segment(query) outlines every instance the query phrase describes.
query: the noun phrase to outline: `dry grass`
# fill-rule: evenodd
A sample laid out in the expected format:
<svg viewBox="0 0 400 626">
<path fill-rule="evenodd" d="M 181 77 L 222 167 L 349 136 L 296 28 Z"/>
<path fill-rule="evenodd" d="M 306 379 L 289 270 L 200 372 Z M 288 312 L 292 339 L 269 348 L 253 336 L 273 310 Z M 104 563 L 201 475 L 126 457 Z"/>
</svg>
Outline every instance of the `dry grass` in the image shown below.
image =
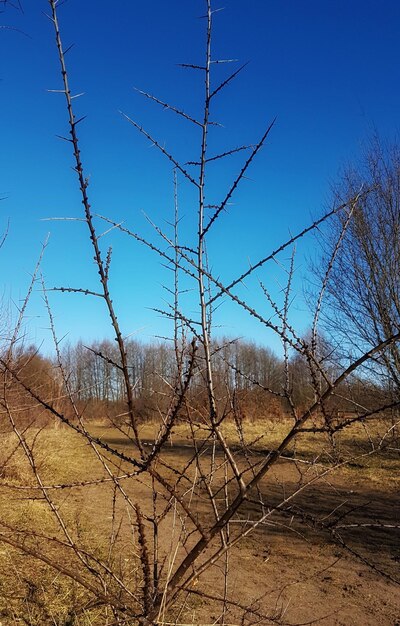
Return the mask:
<svg viewBox="0 0 400 626">
<path fill-rule="evenodd" d="M 372 481 L 394 487 L 400 485 L 400 477 L 397 471 L 399 466 L 400 438 L 398 428 L 391 430 L 391 421 L 376 418 L 364 423 L 357 422 L 346 428 L 337 432 L 333 439 L 325 433 L 314 433 L 310 432 L 300 433 L 287 450 L 288 455 L 307 461 L 317 461 L 328 466 L 341 462 L 345 463 L 340 471 L 349 473 L 359 480 Z M 252 450 L 262 452 L 276 448 L 294 425 L 292 420 L 282 417 L 282 419 L 244 420 L 241 425 L 241 434 L 232 421 L 226 421 L 222 427 L 222 431 L 229 444 L 233 446 L 241 446 L 243 442 Z M 171 443 L 189 445 L 192 440 L 192 433 L 184 422 L 175 425 L 170 439 Z M 154 422 L 141 424 L 141 436 L 150 441 L 155 439 L 160 425 Z M 210 432 L 200 424 L 195 430 L 195 436 L 199 442 L 204 440 Z M 106 433 L 110 438 L 116 432 L 112 429 L 107 429 L 104 423 L 100 427 L 96 426 L 94 430 L 97 435 Z"/>
<path fill-rule="evenodd" d="M 82 437 L 67 429 L 48 428 L 39 432 L 33 429 L 26 434 L 27 443 L 33 450 L 38 475 L 45 487 L 57 487 L 45 491 L 68 529 L 68 533 L 74 543 L 104 562 L 111 562 L 109 551 L 110 517 L 112 491 L 108 483 L 83 487 L 78 484 L 105 478 L 104 469 Z M 106 623 L 107 616 L 102 607 L 90 606 L 91 594 L 71 577 L 2 541 L 0 553 L 0 620 L 3 626 L 20 623 L 36 626 L 47 624 L 86 626 Z M 3 435 L 1 462 L 7 461 L 0 480 L 0 509 L 1 531 L 6 536 L 17 538 L 28 550 L 32 549 L 48 558 L 59 562 L 67 570 L 88 579 L 85 567 L 79 561 L 60 527 L 59 521 L 44 497 L 29 463 L 14 434 Z M 137 577 L 137 559 L 133 553 L 132 559 L 123 561 L 125 579 Z M 123 542 L 126 547 L 128 541 L 126 534 Z"/>
<path fill-rule="evenodd" d="M 114 519 L 112 513 L 114 493 L 111 482 L 69 488 L 60 486 L 101 480 L 108 476 L 86 441 L 68 429 L 48 428 L 39 431 L 32 429 L 26 434 L 26 440 L 33 451 L 38 472 L 44 485 L 61 487 L 47 492 L 66 524 L 74 542 L 104 562 L 110 563 L 133 588 L 140 587 L 139 560 L 136 543 L 123 501 L 117 498 Z M 90 605 L 91 594 L 71 578 L 2 541 L 0 548 L 0 621 L 3 626 L 14 624 L 74 626 L 98 626 L 113 623 L 111 615 L 102 607 Z M 41 535 L 51 538 L 63 539 L 57 519 L 37 486 L 37 481 L 15 434 L 2 434 L 3 442 L 0 453 L 0 516 L 2 533 L 20 537 L 24 531 L 24 545 L 39 550 L 85 576 L 73 550 L 42 539 Z M 384 494 L 399 486 L 398 471 L 400 464 L 395 442 L 388 441 L 387 447 L 379 448 L 386 426 L 377 420 L 366 427 L 357 424 L 337 435 L 336 448 L 332 450 L 332 442 L 323 434 L 303 433 L 289 453 L 307 464 L 313 459 L 324 467 L 337 464 L 337 455 L 350 462 L 337 471 L 336 488 L 340 488 L 351 480 L 352 488 L 371 489 L 372 484 Z M 290 427 L 289 420 L 273 420 L 260 423 L 243 422 L 242 437 L 255 454 L 271 449 L 279 443 Z M 247 539 L 232 557 L 232 562 L 243 568 L 250 582 L 253 572 L 259 576 L 271 576 L 268 567 L 280 568 L 277 552 L 269 563 L 270 548 L 265 548 L 267 557 L 254 560 L 254 551 L 260 552 L 260 535 L 256 542 Z M 191 435 L 183 422 L 174 428 L 169 453 L 173 457 L 176 449 L 176 463 L 180 465 L 179 454 L 184 459 Z M 266 486 L 276 484 L 274 489 L 293 484 L 296 479 L 295 465 L 288 460 L 277 467 Z M 128 493 L 133 494 L 145 510 L 149 503 L 150 486 L 139 481 L 124 482 Z M 131 446 L 116 429 L 93 425 L 93 434 L 117 442 L 117 446 L 127 451 Z M 296 576 L 288 571 L 288 580 L 300 578 L 307 567 L 308 552 L 298 545 L 295 559 L 292 553 Z M 186 617 L 198 625 L 204 603 L 194 596 L 188 604 Z M 224 435 L 233 446 L 240 443 L 240 437 L 232 424 L 225 424 Z M 141 436 L 152 441 L 157 430 L 157 424 L 141 425 Z M 119 531 L 110 554 L 109 539 L 117 526 Z M 200 427 L 196 435 L 200 441 L 208 434 Z M 334 557 L 329 549 L 319 565 Z M 170 539 L 166 523 L 165 550 Z M 119 472 L 123 472 L 124 466 L 120 463 Z M 212 616 L 212 607 L 206 610 Z"/>
</svg>

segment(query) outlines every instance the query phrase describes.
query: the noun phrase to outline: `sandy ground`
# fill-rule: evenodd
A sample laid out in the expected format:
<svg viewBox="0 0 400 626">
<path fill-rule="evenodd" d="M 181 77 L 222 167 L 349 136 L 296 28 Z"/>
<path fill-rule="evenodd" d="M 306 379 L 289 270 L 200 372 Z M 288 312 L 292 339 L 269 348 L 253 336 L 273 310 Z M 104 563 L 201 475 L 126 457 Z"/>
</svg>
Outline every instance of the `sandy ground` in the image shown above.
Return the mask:
<svg viewBox="0 0 400 626">
<path fill-rule="evenodd" d="M 263 480 L 258 493 L 254 493 L 239 511 L 230 526 L 231 539 L 260 515 L 260 496 L 266 508 L 272 508 L 286 499 L 285 511 L 275 512 L 229 552 L 228 597 L 239 605 L 252 608 L 242 622 L 243 610 L 233 608 L 221 619 L 221 604 L 212 599 L 223 595 L 222 559 L 192 583 L 184 612 L 170 611 L 165 622 L 198 626 L 217 624 L 235 625 L 266 624 L 322 624 L 326 626 L 400 626 L 400 514 L 398 481 L 393 474 L 393 468 L 400 465 L 393 455 L 388 464 L 365 469 L 357 464 L 323 475 L 324 465 L 289 459 L 281 460 Z M 110 536 L 112 485 L 108 483 L 51 492 L 52 496 L 75 534 L 91 547 Z M 10 562 L 10 552 L 2 548 L 0 555 L 0 621 L 3 626 L 21 624 L 69 626 L 76 623 L 98 626 L 105 621 L 74 622 L 38 618 L 32 622 L 11 617 L 12 610 L 17 615 L 18 597 L 30 591 L 29 577 L 46 591 L 40 579 L 39 568 L 23 555 L 15 554 Z M 67 443 L 66 434 L 55 434 L 51 452 L 45 440 L 42 467 L 43 475 L 58 482 L 77 481 L 85 474 L 94 477 L 97 465 L 90 460 L 87 442 L 72 439 L 63 453 L 58 448 L 58 442 Z M 1 492 L 2 516 L 7 505 L 12 520 L 21 506 L 23 524 L 28 513 L 43 528 L 51 522 L 41 500 L 25 501 L 23 493 L 6 490 Z M 120 498 L 116 517 L 125 520 L 118 531 L 125 562 L 138 561 L 124 503 Z M 127 494 L 149 513 L 152 505 L 151 486 L 145 478 L 124 481 Z M 187 462 L 192 450 L 187 440 L 177 438 L 164 449 L 163 457 L 166 462 L 180 468 Z M 160 553 L 168 558 L 174 551 L 172 510 L 160 525 Z M 211 512 L 203 493 L 199 489 L 191 500 L 191 508 L 205 526 L 210 525 Z M 116 431 L 100 429 L 95 433 L 128 454 L 133 453 L 125 441 Z M 58 579 L 52 574 L 47 580 L 56 590 L 51 600 L 56 615 L 56 604 L 74 600 L 64 588 L 57 592 Z M 8 465 L 3 480 L 18 479 L 18 466 Z M 180 547 L 175 558 L 175 567 L 196 537 L 190 537 L 185 548 Z M 322 525 L 336 524 L 336 536 Z M 254 462 L 261 458 L 261 451 L 252 451 Z M 118 473 L 124 468 L 113 468 Z"/>
<path fill-rule="evenodd" d="M 327 626 L 400 626 L 400 584 L 395 582 L 400 580 L 400 508 L 396 483 L 371 481 L 356 465 L 351 468 L 337 471 L 313 482 L 290 502 L 293 514 L 276 514 L 235 547 L 229 557 L 230 581 L 228 587 L 229 597 L 247 606 L 251 603 L 270 616 L 278 616 L 282 624 L 323 624 Z M 262 481 L 260 489 L 263 500 L 272 506 L 295 491 L 300 483 L 312 479 L 321 469 L 310 469 L 308 465 L 286 460 L 278 463 L 270 474 Z M 214 566 L 199 580 L 189 603 L 193 607 L 185 619 L 192 624 L 214 623 L 220 615 L 219 607 L 211 601 L 201 600 L 197 595 L 202 589 L 213 596 L 222 593 L 220 568 Z M 232 535 L 248 520 L 255 519 L 261 509 L 256 503 L 247 502 L 231 526 Z M 187 443 L 177 440 L 166 452 L 169 459 L 187 459 L 190 450 Z M 314 519 L 339 525 L 336 536 L 315 526 Z M 239 611 L 234 611 L 226 617 L 227 623 L 239 624 Z M 201 515 L 206 515 L 200 501 L 193 505 L 198 507 Z M 268 623 L 253 616 L 253 620 L 245 623 Z"/>
</svg>

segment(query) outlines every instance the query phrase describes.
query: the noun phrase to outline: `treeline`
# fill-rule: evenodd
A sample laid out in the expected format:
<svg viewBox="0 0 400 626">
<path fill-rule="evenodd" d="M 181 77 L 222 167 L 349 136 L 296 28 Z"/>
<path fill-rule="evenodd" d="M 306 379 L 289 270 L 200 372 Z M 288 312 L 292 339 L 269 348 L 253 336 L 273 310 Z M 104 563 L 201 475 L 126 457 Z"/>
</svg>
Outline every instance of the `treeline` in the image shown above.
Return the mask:
<svg viewBox="0 0 400 626">
<path fill-rule="evenodd" d="M 283 363 L 271 350 L 251 342 L 223 339 L 212 344 L 212 363 L 217 399 L 223 411 L 230 410 L 226 403 L 239 404 L 242 413 L 251 405 L 253 410 L 266 415 L 269 409 L 274 415 L 282 411 L 279 395 L 282 391 Z M 64 349 L 62 357 L 68 372 L 70 389 L 74 389 L 74 396 L 81 407 L 85 403 L 87 413 L 94 417 L 97 410 L 115 413 L 120 406 L 122 411 L 125 398 L 123 373 L 120 368 L 120 359 L 117 345 L 108 339 L 87 344 L 80 342 Z M 126 342 L 126 353 L 131 384 L 138 414 L 143 419 L 150 419 L 167 409 L 169 399 L 179 380 L 185 377 L 191 355 L 191 347 L 175 346 L 168 342 L 147 343 L 131 340 Z M 205 387 L 205 364 L 201 349 L 197 350 L 188 396 L 192 410 L 201 412 L 202 406 L 207 406 Z M 259 396 L 258 406 L 252 406 Z"/>
<path fill-rule="evenodd" d="M 63 360 L 69 372 L 70 380 L 80 399 L 87 399 L 119 401 L 124 399 L 123 375 L 119 368 L 119 352 L 116 343 L 108 340 L 84 345 L 81 341 L 74 346 L 68 346 L 63 352 Z M 282 382 L 283 368 L 282 361 L 269 349 L 250 342 L 223 340 L 212 344 L 213 369 L 217 381 L 232 390 L 250 390 L 256 381 L 263 386 L 278 391 Z M 127 361 L 131 377 L 131 382 L 135 397 L 158 392 L 167 385 L 174 385 L 180 360 L 184 371 L 186 364 L 180 355 L 189 356 L 189 349 L 184 350 L 180 349 L 178 357 L 175 348 L 166 342 L 145 343 L 132 340 L 126 342 Z M 202 378 L 202 355 L 197 353 L 197 367 L 194 376 L 195 386 Z"/>
<path fill-rule="evenodd" d="M 115 342 L 106 339 L 85 344 L 81 341 L 74 345 L 64 346 L 57 359 L 43 357 L 35 347 L 22 348 L 8 356 L 9 364 L 3 370 L 3 407 L 6 401 L 28 419 L 41 417 L 45 413 L 34 397 L 40 397 L 70 418 L 80 415 L 93 419 L 107 418 L 123 422 L 126 405 L 124 379 L 118 348 Z M 224 339 L 212 343 L 211 355 L 216 397 L 221 414 L 248 419 L 278 419 L 296 409 L 303 410 L 314 401 L 316 390 L 316 375 L 305 358 L 295 354 L 285 361 L 268 348 L 249 341 Z M 150 343 L 128 340 L 125 345 L 130 380 L 137 416 L 143 420 L 150 420 L 165 414 L 178 386 L 184 382 L 190 359 L 195 358 L 187 398 L 186 409 L 198 414 L 199 420 L 208 407 L 205 379 L 205 361 L 200 348 L 193 357 L 191 346 L 178 346 L 165 342 Z M 339 412 L 357 412 L 377 406 L 388 392 L 380 385 L 367 379 L 350 378 L 323 409 L 333 416 Z M 334 379 L 336 367 L 333 362 L 326 362 L 324 368 L 326 374 Z M 320 375 L 322 387 L 327 382 Z"/>
</svg>

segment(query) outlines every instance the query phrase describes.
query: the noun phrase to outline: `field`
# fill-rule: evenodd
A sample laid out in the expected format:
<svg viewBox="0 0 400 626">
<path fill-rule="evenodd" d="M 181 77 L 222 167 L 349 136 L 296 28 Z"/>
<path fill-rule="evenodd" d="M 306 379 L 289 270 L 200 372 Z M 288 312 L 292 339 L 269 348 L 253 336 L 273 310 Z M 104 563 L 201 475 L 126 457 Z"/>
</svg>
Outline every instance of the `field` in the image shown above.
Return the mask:
<svg viewBox="0 0 400 626">
<path fill-rule="evenodd" d="M 398 492 L 400 483 L 398 445 L 390 436 L 381 443 L 385 425 L 377 421 L 367 429 L 360 423 L 339 434 L 334 453 L 322 435 L 306 433 L 266 475 L 254 496 L 247 499 L 229 526 L 232 538 L 259 517 L 259 500 L 270 507 L 260 524 L 229 551 L 227 592 L 238 606 L 231 605 L 229 613 L 221 617 L 220 603 L 215 599 L 224 595 L 225 580 L 219 560 L 189 584 L 189 592 L 163 616 L 163 623 L 212 624 L 258 623 L 393 626 L 400 625 L 399 563 L 400 559 Z M 122 476 L 129 468 L 124 460 L 114 460 L 106 453 L 101 463 L 88 442 L 67 428 L 48 428 L 26 432 L 26 442 L 34 460 L 34 472 L 15 435 L 3 434 L 1 465 L 0 625 L 14 624 L 76 626 L 119 623 L 112 612 L 93 599 L 90 565 L 106 564 L 131 592 L 133 604 L 142 582 L 137 535 L 128 502 L 134 499 L 145 515 L 167 499 L 161 489 L 157 494 L 148 478 L 130 477 L 120 479 L 124 496 L 110 476 Z M 187 524 L 177 506 L 170 505 L 158 528 L 159 569 L 172 571 L 192 543 L 189 532 L 182 541 L 182 525 Z M 288 425 L 283 422 L 245 423 L 243 436 L 254 442 L 246 452 L 255 463 L 280 441 Z M 175 428 L 159 462 L 165 477 L 188 464 L 194 446 L 184 423 Z M 119 430 L 100 425 L 90 427 L 92 434 L 129 456 L 133 446 Z M 212 512 L 202 490 L 197 486 L 189 496 L 190 510 L 206 527 Z M 204 463 L 215 462 L 215 486 L 222 480 L 222 454 L 219 448 L 203 447 Z M 102 579 L 104 593 L 116 593 L 116 582 L 107 571 Z M 149 423 L 141 429 L 142 439 L 152 446 L 156 427 Z M 227 426 L 223 434 L 235 450 L 235 430 Z M 252 608 L 244 622 L 236 621 L 243 606 Z M 196 442 L 201 446 L 204 436 L 199 428 Z M 45 489 L 38 489 L 38 475 Z M 230 498 L 229 487 L 223 498 Z M 150 553 L 155 546 L 149 540 Z"/>
</svg>

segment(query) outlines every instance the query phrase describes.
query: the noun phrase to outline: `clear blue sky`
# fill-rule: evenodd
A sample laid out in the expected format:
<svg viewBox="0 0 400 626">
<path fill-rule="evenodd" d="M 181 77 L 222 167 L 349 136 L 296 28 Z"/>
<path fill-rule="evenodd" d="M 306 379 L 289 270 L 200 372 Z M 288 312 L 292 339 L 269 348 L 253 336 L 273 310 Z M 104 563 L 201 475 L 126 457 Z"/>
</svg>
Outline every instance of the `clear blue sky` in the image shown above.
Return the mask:
<svg viewBox="0 0 400 626">
<path fill-rule="evenodd" d="M 221 279 L 229 281 L 282 242 L 304 227 L 330 204 L 330 183 L 336 179 L 339 168 L 357 157 L 366 138 L 373 132 L 392 138 L 399 130 L 400 94 L 400 2 L 371 0 L 219 0 L 214 0 L 214 8 L 225 7 L 215 15 L 213 58 L 233 58 L 250 64 L 222 94 L 211 117 L 224 125 L 210 137 L 211 152 L 255 142 L 276 115 L 276 125 L 229 209 L 215 224 L 209 242 L 212 269 Z M 173 209 L 172 169 L 170 164 L 119 114 L 120 109 L 146 128 L 182 162 L 199 157 L 196 133 L 189 124 L 136 94 L 133 87 L 144 89 L 195 116 L 200 116 L 202 87 L 200 73 L 181 69 L 178 62 L 200 63 L 204 57 L 204 2 L 200 0 L 155 0 L 147 2 L 92 0 L 67 0 L 58 10 L 64 46 L 75 43 L 67 58 L 73 92 L 86 94 L 75 102 L 77 115 L 88 115 L 80 130 L 82 157 L 90 183 L 89 192 L 93 209 L 156 241 L 157 237 L 143 216 L 143 211 L 168 232 Z M 0 25 L 19 29 L 0 28 L 0 198 L 0 223 L 4 229 L 9 216 L 10 233 L 1 253 L 4 301 L 11 297 L 16 304 L 23 295 L 47 231 L 52 231 L 42 266 L 47 285 L 96 288 L 96 275 L 84 224 L 77 222 L 47 222 L 42 217 L 80 216 L 81 207 L 68 144 L 55 137 L 68 133 L 63 97 L 45 91 L 62 87 L 52 27 L 44 12 L 48 10 L 46 0 L 21 0 L 24 14 L 7 5 L 0 17 Z M 103 241 L 114 248 L 114 264 L 111 271 L 114 299 L 124 332 L 146 340 L 169 333 L 169 327 L 151 308 L 165 308 L 166 291 L 159 287 L 172 279 L 155 255 L 133 241 L 114 233 Z M 71 341 L 111 336 L 101 302 L 76 295 L 50 294 L 59 336 L 67 333 Z M 226 301 L 215 316 L 221 334 L 250 337 L 278 348 L 275 340 L 247 316 Z M 303 330 L 309 321 L 302 295 L 302 280 L 306 271 L 305 255 L 314 253 L 312 237 L 298 247 L 292 320 Z M 210 203 L 222 199 L 232 177 L 240 169 L 244 153 L 217 166 L 210 178 Z M 47 320 L 38 291 L 31 300 L 26 328 L 27 340 L 50 346 L 46 333 Z M 179 188 L 183 238 L 189 242 L 196 229 L 194 200 L 182 180 Z M 258 274 L 277 298 L 284 276 L 274 264 Z M 268 312 L 254 279 L 240 289 L 252 305 Z M 214 79 L 216 85 L 234 66 L 217 66 Z M 196 306 L 188 294 L 186 307 Z"/>
</svg>

